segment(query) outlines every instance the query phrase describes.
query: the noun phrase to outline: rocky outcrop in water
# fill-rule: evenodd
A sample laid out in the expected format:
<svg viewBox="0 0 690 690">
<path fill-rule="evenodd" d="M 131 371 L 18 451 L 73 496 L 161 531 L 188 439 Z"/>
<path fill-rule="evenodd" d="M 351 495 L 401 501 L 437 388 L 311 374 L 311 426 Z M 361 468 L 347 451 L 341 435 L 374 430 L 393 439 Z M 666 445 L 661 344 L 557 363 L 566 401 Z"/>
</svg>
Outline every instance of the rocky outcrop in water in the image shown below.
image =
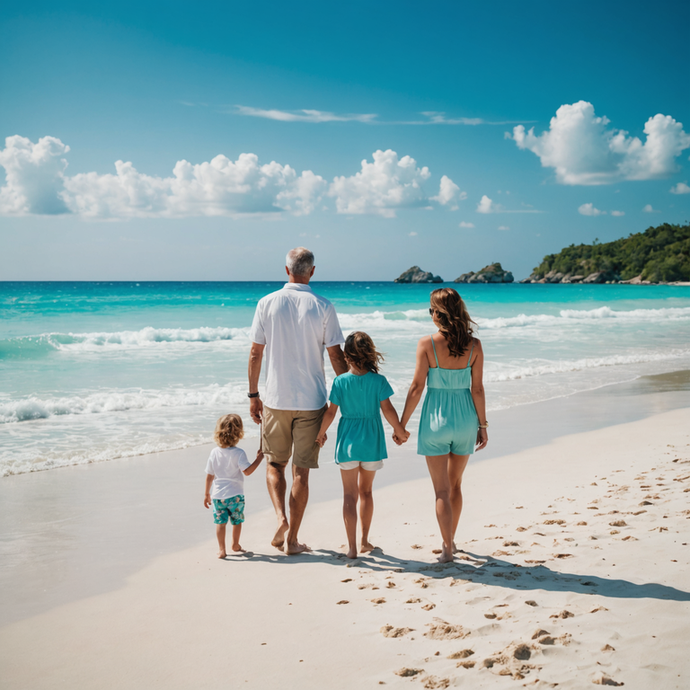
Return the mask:
<svg viewBox="0 0 690 690">
<path fill-rule="evenodd" d="M 552 283 L 575 284 L 573 283 L 593 284 L 597 284 L 617 282 L 621 281 L 620 275 L 610 271 L 599 271 L 588 274 L 589 275 L 558 272 L 557 270 L 552 270 L 541 277 L 534 272 L 520 283 L 538 283 L 543 284 Z M 633 281 L 624 281 L 628 283 Z"/>
<path fill-rule="evenodd" d="M 499 262 L 487 266 L 476 272 L 471 272 L 463 274 L 453 281 L 456 283 L 511 283 L 514 281 L 513 274 L 509 271 L 504 270 Z"/>
<path fill-rule="evenodd" d="M 432 275 L 433 273 L 424 271 L 418 266 L 413 266 L 393 281 L 396 283 L 442 283 L 443 279 L 439 276 Z"/>
</svg>

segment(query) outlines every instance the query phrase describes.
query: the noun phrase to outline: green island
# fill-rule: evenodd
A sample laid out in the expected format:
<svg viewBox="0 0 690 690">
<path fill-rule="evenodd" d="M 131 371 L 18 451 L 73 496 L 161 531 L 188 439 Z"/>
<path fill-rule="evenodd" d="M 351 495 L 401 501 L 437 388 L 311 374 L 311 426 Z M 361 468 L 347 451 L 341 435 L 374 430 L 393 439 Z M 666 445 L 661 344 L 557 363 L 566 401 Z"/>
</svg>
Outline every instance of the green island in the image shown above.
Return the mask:
<svg viewBox="0 0 690 690">
<path fill-rule="evenodd" d="M 690 224 L 678 225 L 665 223 L 611 242 L 600 243 L 596 240 L 591 244 L 571 245 L 558 253 L 547 255 L 528 278 L 520 282 L 529 283 L 594 283 L 621 282 L 637 284 L 690 281 Z"/>
</svg>

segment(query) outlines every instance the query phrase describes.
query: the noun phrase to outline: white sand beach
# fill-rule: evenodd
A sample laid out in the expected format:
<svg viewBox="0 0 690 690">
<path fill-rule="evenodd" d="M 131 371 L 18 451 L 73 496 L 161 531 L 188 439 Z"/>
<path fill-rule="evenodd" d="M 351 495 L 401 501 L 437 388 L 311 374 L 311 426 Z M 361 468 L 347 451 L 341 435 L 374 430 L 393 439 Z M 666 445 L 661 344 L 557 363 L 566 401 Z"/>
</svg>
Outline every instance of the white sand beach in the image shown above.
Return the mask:
<svg viewBox="0 0 690 690">
<path fill-rule="evenodd" d="M 344 539 L 339 499 L 309 505 L 302 535 L 314 552 L 289 558 L 268 545 L 274 518 L 266 509 L 249 515 L 241 539 L 249 554 L 217 561 L 210 517 L 204 542 L 160 555 L 136 572 L 109 580 L 99 565 L 72 558 L 72 567 L 83 573 L 84 587 L 28 615 L 12 595 L 16 615 L 0 629 L 0 665 L 3 689 L 16 690 L 99 688 L 215 688 L 490 687 L 584 688 L 594 684 L 644 688 L 687 688 L 690 684 L 687 649 L 690 638 L 690 408 L 685 407 L 636 421 L 554 439 L 540 446 L 489 460 L 472 462 L 466 474 L 465 505 L 457 542 L 464 551 L 454 564 L 433 564 L 439 541 L 430 482 L 425 477 L 377 489 L 372 538 L 381 549 L 351 562 L 341 556 Z M 125 550 L 112 523 L 102 538 Z M 176 511 L 159 496 L 150 510 Z M 249 495 L 265 492 L 260 480 L 247 486 Z M 32 595 L 16 581 L 11 583 L 20 598 Z M 26 554 L 41 569 L 41 553 Z M 97 576 L 106 584 L 90 583 Z"/>
</svg>

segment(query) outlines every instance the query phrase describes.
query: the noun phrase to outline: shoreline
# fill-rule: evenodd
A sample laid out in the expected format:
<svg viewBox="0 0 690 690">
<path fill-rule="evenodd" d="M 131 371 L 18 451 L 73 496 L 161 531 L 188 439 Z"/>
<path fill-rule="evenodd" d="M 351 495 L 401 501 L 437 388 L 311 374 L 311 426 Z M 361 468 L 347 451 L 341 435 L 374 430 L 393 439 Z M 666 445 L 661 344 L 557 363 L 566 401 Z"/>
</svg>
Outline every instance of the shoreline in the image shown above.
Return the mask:
<svg viewBox="0 0 690 690">
<path fill-rule="evenodd" d="M 593 684 L 685 689 L 690 678 L 690 663 L 685 652 L 690 635 L 690 548 L 686 543 L 690 478 L 690 407 L 657 413 L 640 420 L 560 437 L 509 455 L 471 464 L 465 478 L 466 503 L 458 539 L 467 554 L 452 564 L 433 564 L 439 537 L 433 514 L 433 494 L 427 477 L 376 487 L 372 537 L 383 549 L 353 562 L 338 553 L 344 536 L 338 498 L 309 504 L 302 534 L 315 552 L 289 558 L 267 545 L 273 520 L 270 510 L 250 512 L 243 533 L 243 545 L 254 554 L 217 561 L 210 519 L 203 514 L 204 540 L 156 557 L 103 592 L 85 591 L 60 605 L 48 606 L 0 628 L 0 665 L 7 690 L 90 689 L 96 676 L 102 688 L 139 687 L 177 689 L 224 687 L 228 675 L 245 687 L 351 688 L 355 685 L 427 688 L 464 687 L 473 688 L 516 687 L 516 683 L 575 690 Z M 91 575 L 103 573 L 103 564 L 90 562 Z M 32 582 L 15 582 L 14 595 Z M 647 401 L 664 397 L 664 392 L 644 396 Z M 140 524 L 139 540 L 151 525 Z M 256 483 L 247 491 L 250 497 L 259 492 Z"/>
<path fill-rule="evenodd" d="M 3 536 L 0 545 L 0 626 L 88 595 L 97 595 L 122 586 L 126 579 L 159 557 L 199 544 L 209 538 L 209 517 L 201 506 L 204 463 L 213 444 L 86 465 L 75 465 L 51 471 L 14 475 L 0 479 L 0 522 Z M 642 420 L 653 414 L 688 406 L 689 370 L 639 378 L 631 382 L 492 413 L 489 447 L 471 457 L 471 467 L 540 446 L 560 437 Z M 416 455 L 416 441 L 414 437 L 402 448 L 388 443 L 389 458 L 376 480 L 377 489 L 428 477 L 424 460 Z M 311 473 L 311 496 L 308 511 L 325 502 L 341 498 L 341 481 L 332 460 L 335 435 L 331 436 L 321 454 L 321 470 Z M 271 508 L 262 472 L 247 480 L 247 518 Z M 240 444 L 250 454 L 255 453 L 257 439 L 248 439 Z M 35 505 L 51 506 L 49 511 L 35 511 Z M 165 509 L 158 507 L 163 498 Z M 38 563 L 33 554 L 41 554 Z"/>
</svg>

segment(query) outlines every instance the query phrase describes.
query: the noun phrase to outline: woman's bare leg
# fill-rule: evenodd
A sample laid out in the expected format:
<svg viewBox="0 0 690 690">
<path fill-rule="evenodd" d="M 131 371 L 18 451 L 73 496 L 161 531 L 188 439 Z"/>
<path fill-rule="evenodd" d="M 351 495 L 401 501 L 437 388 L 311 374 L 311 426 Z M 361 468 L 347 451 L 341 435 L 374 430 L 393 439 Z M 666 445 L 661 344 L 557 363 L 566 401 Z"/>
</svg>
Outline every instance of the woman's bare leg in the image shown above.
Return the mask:
<svg viewBox="0 0 690 690">
<path fill-rule="evenodd" d="M 441 456 L 426 456 L 427 464 L 433 485 L 436 498 L 435 503 L 436 515 L 443 541 L 442 555 L 438 558 L 439 562 L 448 562 L 453 560 L 452 541 L 452 521 L 453 517 L 450 499 L 450 482 L 448 474 L 448 455 Z"/>
<path fill-rule="evenodd" d="M 341 477 L 343 485 L 343 516 L 349 548 L 346 554 L 347 558 L 356 558 L 357 554 L 356 534 L 357 526 L 357 504 L 359 491 L 358 488 L 358 476 L 360 472 L 359 468 L 347 470 L 341 470 Z"/>
<path fill-rule="evenodd" d="M 373 516 L 374 506 L 372 488 L 376 472 L 363 469 L 360 465 L 359 472 L 359 481 L 358 485 L 360 502 L 359 514 L 361 523 L 361 541 L 360 552 L 371 552 L 375 547 L 369 541 L 369 532 Z"/>
<path fill-rule="evenodd" d="M 457 552 L 457 548 L 455 544 L 455 536 L 463 507 L 462 482 L 463 475 L 468 463 L 469 455 L 457 455 L 450 453 L 448 460 L 448 473 L 450 485 L 450 500 L 452 512 L 452 541 L 453 553 Z"/>
</svg>

